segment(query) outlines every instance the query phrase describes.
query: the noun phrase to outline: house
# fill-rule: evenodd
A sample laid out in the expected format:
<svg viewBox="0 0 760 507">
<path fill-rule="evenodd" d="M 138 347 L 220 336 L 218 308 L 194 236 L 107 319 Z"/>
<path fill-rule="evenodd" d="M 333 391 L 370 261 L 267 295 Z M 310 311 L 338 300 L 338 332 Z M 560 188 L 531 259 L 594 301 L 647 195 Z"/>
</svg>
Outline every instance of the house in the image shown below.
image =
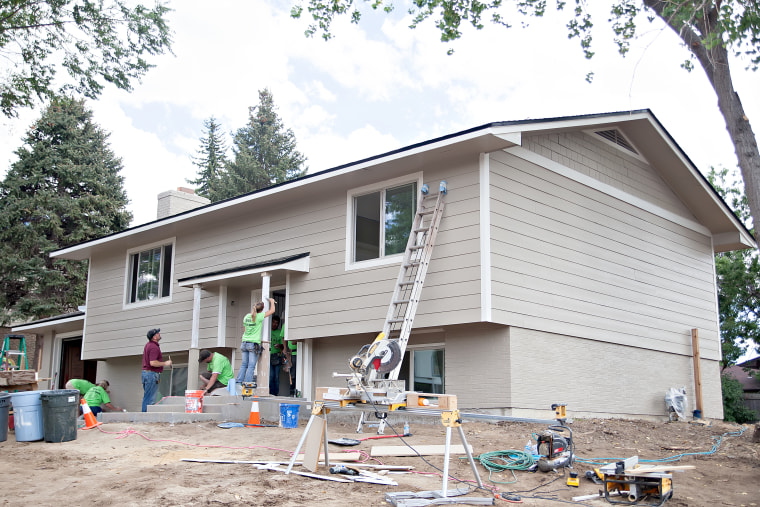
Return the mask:
<svg viewBox="0 0 760 507">
<path fill-rule="evenodd" d="M 394 214 L 410 214 L 422 183 L 437 189 L 439 180 L 448 180 L 446 207 L 402 369 L 409 389 L 457 394 L 460 407 L 516 417 L 547 417 L 551 403 L 564 402 L 574 417 L 665 417 L 664 395 L 670 387 L 686 386 L 691 408 L 696 406 L 692 330 L 697 334 L 704 417 L 722 418 L 719 360 L 721 356 L 714 267 L 714 253 L 757 246 L 753 238 L 648 109 L 628 112 L 492 123 L 417 144 L 221 202 L 202 206 L 51 253 L 57 259 L 90 260 L 86 309 L 79 331 L 58 329 L 54 323 L 29 323 L 21 328 L 44 335 L 43 362 L 59 380 L 66 340 L 81 340 L 81 360 L 97 362 L 97 377 L 110 379 L 118 404 L 137 411 L 141 400 L 140 365 L 147 329 L 161 327 L 161 348 L 176 364 L 162 379 L 162 394 L 196 388 L 198 349 L 209 348 L 231 357 L 237 371 L 243 318 L 253 302 L 273 294 L 289 339 L 300 340 L 298 382 L 303 395 L 312 399 L 317 386 L 344 386 L 332 372 L 347 373 L 347 360 L 381 330 L 401 261 L 390 240 L 391 224 L 383 210 L 392 204 Z"/>
<path fill-rule="evenodd" d="M 756 357 L 725 369 L 723 373 L 729 375 L 739 381 L 742 387 L 743 392 L 744 404 L 747 408 L 760 414 L 760 357 Z"/>
</svg>

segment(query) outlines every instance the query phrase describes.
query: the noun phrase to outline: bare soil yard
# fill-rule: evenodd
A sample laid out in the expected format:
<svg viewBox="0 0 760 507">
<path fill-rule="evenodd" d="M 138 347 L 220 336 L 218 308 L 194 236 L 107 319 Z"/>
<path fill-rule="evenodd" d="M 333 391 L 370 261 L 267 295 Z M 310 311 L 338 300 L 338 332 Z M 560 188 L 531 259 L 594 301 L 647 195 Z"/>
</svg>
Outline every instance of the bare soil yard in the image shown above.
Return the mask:
<svg viewBox="0 0 760 507">
<path fill-rule="evenodd" d="M 414 473 L 390 475 L 400 484 L 396 487 L 362 483 L 337 483 L 257 469 L 251 465 L 182 462 L 181 458 L 288 461 L 306 426 L 302 421 L 299 429 L 269 428 L 220 428 L 214 423 L 176 424 L 108 424 L 87 431 L 79 430 L 76 440 L 62 443 L 16 442 L 12 431 L 0 446 L 3 491 L 0 505 L 149 505 L 269 505 L 282 507 L 312 505 L 337 506 L 384 506 L 386 492 L 441 490 L 441 474 L 434 467 L 443 468 L 443 456 L 427 456 L 430 465 L 418 457 L 381 457 L 385 465 L 414 465 Z M 584 459 L 621 458 L 637 455 L 642 459 L 658 459 L 685 453 L 703 453 L 683 457 L 676 465 L 695 465 L 695 469 L 673 474 L 673 498 L 665 503 L 671 506 L 760 506 L 760 444 L 751 443 L 752 426 L 738 436 L 724 434 L 742 431 L 738 426 L 713 421 L 709 426 L 681 422 L 663 423 L 623 420 L 575 420 L 571 425 L 574 432 L 577 456 Z M 502 472 L 491 476 L 479 463 L 477 467 L 488 491 L 473 489 L 469 496 L 493 496 L 491 491 L 517 492 L 525 505 L 560 505 L 579 495 L 596 493 L 600 487 L 583 477 L 591 467 L 578 462 L 574 465 L 581 479 L 579 488 L 568 487 L 562 474 L 535 472 Z M 523 448 L 531 433 L 546 429 L 538 424 L 472 422 L 464 425 L 466 437 L 477 455 L 488 452 Z M 445 444 L 445 427 L 438 425 L 413 424 L 407 441 L 411 446 Z M 450 475 L 464 481 L 474 480 L 468 462 L 455 457 L 450 460 Z M 335 452 L 357 449 L 368 453 L 373 446 L 400 445 L 397 439 L 368 440 L 355 447 L 329 446 Z M 328 438 L 357 438 L 352 425 L 329 422 Z M 577 505 L 607 505 L 606 500 L 598 499 Z M 453 432 L 452 443 L 459 444 L 458 432 Z M 448 486 L 451 490 L 459 485 L 452 480 Z M 497 499 L 495 505 L 508 505 L 504 500 Z M 318 473 L 330 475 L 322 465 Z M 367 463 L 379 463 L 368 457 Z"/>
</svg>

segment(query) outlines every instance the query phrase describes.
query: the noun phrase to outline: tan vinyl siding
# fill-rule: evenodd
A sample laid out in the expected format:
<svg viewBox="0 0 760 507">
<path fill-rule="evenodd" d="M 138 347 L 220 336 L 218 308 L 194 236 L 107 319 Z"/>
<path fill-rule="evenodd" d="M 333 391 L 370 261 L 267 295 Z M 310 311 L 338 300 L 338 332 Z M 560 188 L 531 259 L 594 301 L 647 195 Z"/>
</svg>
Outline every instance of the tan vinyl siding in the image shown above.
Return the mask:
<svg viewBox="0 0 760 507">
<path fill-rule="evenodd" d="M 446 166 L 424 171 L 424 181 L 436 189 L 441 178 L 447 180 L 449 189 L 444 216 L 415 321 L 415 328 L 436 326 L 479 319 L 480 269 L 479 251 L 478 170 L 477 159 L 473 157 L 463 161 L 453 161 Z M 342 196 L 342 227 L 340 231 L 340 250 L 313 260 L 309 275 L 291 277 L 289 335 L 294 339 L 358 333 L 376 333 L 382 327 L 399 268 L 397 263 L 379 267 L 345 270 L 345 225 L 346 200 L 345 192 Z"/>
<path fill-rule="evenodd" d="M 101 358 L 141 354 L 147 330 L 154 326 L 162 329 L 162 350 L 187 350 L 191 340 L 193 291 L 192 287 L 178 287 L 176 280 L 254 264 L 310 251 L 310 273 L 291 273 L 288 289 L 288 335 L 295 340 L 347 334 L 374 333 L 381 330 L 399 268 L 397 263 L 380 267 L 346 270 L 346 198 L 353 186 L 322 186 L 311 198 L 288 199 L 288 192 L 267 200 L 236 206 L 234 219 L 215 220 L 210 216 L 202 216 L 195 222 L 172 227 L 170 236 L 176 238 L 174 250 L 174 283 L 171 299 L 147 305 L 124 305 L 126 251 L 115 248 L 100 251 L 92 259 L 85 358 Z M 424 181 L 436 189 L 441 179 L 447 179 L 450 192 L 446 199 L 446 210 L 414 327 L 427 327 L 478 320 L 480 315 L 479 194 L 477 157 L 470 156 L 433 168 L 424 168 Z M 202 289 L 199 337 L 199 347 L 215 347 L 217 342 L 219 292 L 216 287 Z M 226 345 L 238 347 L 241 329 L 237 323 L 249 309 L 230 306 L 229 301 L 237 299 L 239 304 L 248 305 L 249 296 L 243 288 L 228 290 Z M 253 290 L 261 287 L 261 276 L 250 277 Z M 382 183 L 384 175 L 379 170 L 372 183 Z M 162 240 L 154 234 L 145 244 Z M 143 243 L 140 237 L 135 237 L 133 247 Z M 279 273 L 281 279 L 274 283 L 284 283 L 284 275 Z"/>
<path fill-rule="evenodd" d="M 691 213 L 674 195 L 650 165 L 626 151 L 618 148 L 596 138 L 594 134 L 575 131 L 544 135 L 526 136 L 523 141 L 523 146 L 545 157 L 632 195 L 656 204 L 665 209 L 685 217 L 691 217 Z"/>
<path fill-rule="evenodd" d="M 714 274 L 710 238 L 531 163 L 505 153 L 493 154 L 491 163 L 492 265 L 494 320 L 501 323 L 686 355 L 691 355 L 690 329 L 699 328 L 702 339 L 701 351 L 704 358 L 716 360 L 720 357 L 715 300 Z"/>
</svg>

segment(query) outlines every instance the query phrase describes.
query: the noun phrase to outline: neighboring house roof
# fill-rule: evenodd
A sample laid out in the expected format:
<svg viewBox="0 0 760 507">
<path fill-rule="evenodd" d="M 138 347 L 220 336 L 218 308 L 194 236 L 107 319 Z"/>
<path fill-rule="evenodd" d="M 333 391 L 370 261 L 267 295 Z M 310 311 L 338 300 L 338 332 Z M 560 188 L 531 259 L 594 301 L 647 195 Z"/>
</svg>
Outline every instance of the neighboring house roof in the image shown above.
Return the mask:
<svg viewBox="0 0 760 507">
<path fill-rule="evenodd" d="M 85 316 L 85 311 L 77 311 L 34 321 L 18 325 L 12 328 L 12 332 L 21 332 L 25 331 L 39 333 L 49 329 L 54 329 L 57 333 L 61 333 L 73 331 L 78 331 L 82 329 Z"/>
<path fill-rule="evenodd" d="M 52 252 L 51 257 L 83 260 L 90 257 L 92 249 L 102 244 L 123 241 L 125 247 L 129 245 L 129 238 L 135 235 L 174 224 L 178 226 L 191 219 L 196 227 L 204 222 L 212 226 L 214 220 L 224 219 L 227 208 L 274 195 L 287 199 L 313 198 L 318 192 L 311 191 L 306 195 L 298 190 L 305 186 L 313 187 L 326 180 L 342 177 L 350 177 L 351 173 L 370 168 L 381 171 L 412 165 L 420 167 L 448 159 L 454 154 L 475 153 L 486 153 L 520 145 L 522 135 L 583 129 L 620 128 L 627 138 L 658 171 L 663 179 L 713 237 L 713 249 L 717 252 L 748 248 L 758 246 L 751 234 L 672 138 L 649 109 L 634 111 L 490 123 L 395 150 L 351 163 L 342 165 L 226 200 L 207 205 Z"/>
<path fill-rule="evenodd" d="M 760 374 L 760 370 L 756 369 L 747 369 L 739 365 L 735 365 L 725 369 L 724 373 L 733 377 L 738 380 L 741 384 L 744 392 L 760 392 L 760 380 L 758 380 L 758 374 Z"/>
</svg>

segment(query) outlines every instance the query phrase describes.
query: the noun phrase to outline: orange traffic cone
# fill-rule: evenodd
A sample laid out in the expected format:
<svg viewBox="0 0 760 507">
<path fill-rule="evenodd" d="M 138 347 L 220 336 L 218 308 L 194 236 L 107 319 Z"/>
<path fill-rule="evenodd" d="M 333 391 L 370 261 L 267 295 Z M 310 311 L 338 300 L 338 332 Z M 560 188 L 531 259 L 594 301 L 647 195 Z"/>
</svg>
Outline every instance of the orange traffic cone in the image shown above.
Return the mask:
<svg viewBox="0 0 760 507">
<path fill-rule="evenodd" d="M 248 422 L 249 425 L 260 425 L 259 403 L 256 397 L 253 398 L 252 404 Z"/>
<path fill-rule="evenodd" d="M 95 417 L 90 408 L 83 397 L 81 400 L 81 406 L 83 413 L 86 426 L 82 429 L 91 429 L 98 426 L 102 424 L 102 422 L 98 422 Z"/>
</svg>

